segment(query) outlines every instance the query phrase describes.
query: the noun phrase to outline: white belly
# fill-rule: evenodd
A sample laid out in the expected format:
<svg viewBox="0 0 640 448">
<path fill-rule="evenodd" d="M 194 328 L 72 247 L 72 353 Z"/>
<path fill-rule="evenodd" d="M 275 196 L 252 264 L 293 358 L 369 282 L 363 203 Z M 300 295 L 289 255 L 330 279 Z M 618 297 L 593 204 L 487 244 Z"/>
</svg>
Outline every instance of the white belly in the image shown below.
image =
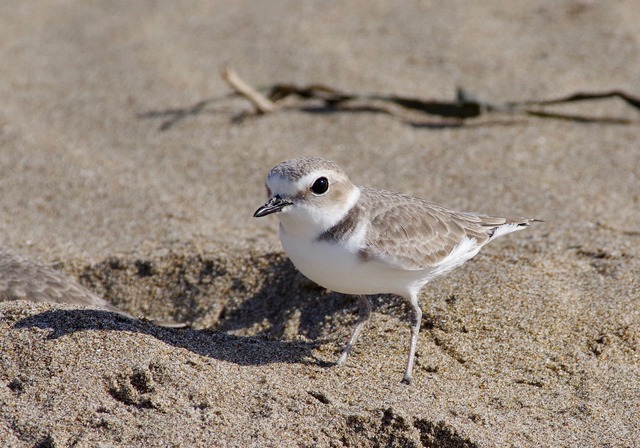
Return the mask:
<svg viewBox="0 0 640 448">
<path fill-rule="evenodd" d="M 409 271 L 376 261 L 365 261 L 358 256 L 357 251 L 353 251 L 341 244 L 329 242 L 294 238 L 280 227 L 280 236 L 281 242 L 287 254 L 296 267 L 307 277 L 321 286 L 334 291 L 347 294 L 370 294 L 391 293 L 409 297 L 411 291 L 419 289 L 430 277 L 429 270 Z"/>
</svg>

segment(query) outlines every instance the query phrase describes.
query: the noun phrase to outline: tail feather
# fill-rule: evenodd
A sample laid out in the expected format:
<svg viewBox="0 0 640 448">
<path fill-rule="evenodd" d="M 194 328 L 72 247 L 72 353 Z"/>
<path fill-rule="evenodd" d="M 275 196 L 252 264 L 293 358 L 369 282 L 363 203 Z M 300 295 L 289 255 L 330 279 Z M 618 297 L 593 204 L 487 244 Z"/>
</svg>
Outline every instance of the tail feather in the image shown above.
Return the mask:
<svg viewBox="0 0 640 448">
<path fill-rule="evenodd" d="M 521 230 L 535 222 L 545 222 L 539 219 L 531 218 L 507 218 L 505 223 L 497 226 L 493 226 L 490 231 L 489 240 L 492 240 L 506 234 Z"/>
</svg>

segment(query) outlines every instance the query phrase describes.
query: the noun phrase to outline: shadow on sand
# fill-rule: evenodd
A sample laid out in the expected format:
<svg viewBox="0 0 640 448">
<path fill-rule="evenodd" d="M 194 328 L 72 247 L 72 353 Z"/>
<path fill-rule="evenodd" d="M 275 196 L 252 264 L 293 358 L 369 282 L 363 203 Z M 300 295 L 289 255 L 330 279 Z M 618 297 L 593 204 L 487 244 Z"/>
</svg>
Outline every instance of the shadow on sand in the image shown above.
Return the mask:
<svg viewBox="0 0 640 448">
<path fill-rule="evenodd" d="M 243 281 L 236 278 L 234 290 L 247 293 L 245 298 L 238 300 L 230 300 L 223 304 L 216 330 L 178 329 L 158 327 L 149 322 L 132 318 L 104 310 L 74 309 L 54 309 L 25 318 L 15 324 L 14 328 L 37 328 L 49 331 L 48 339 L 57 339 L 73 333 L 85 331 L 124 331 L 148 334 L 168 344 L 189 350 L 197 354 L 242 365 L 258 365 L 281 362 L 290 363 L 309 363 L 324 366 L 333 364 L 316 359 L 312 352 L 321 342 L 310 342 L 322 334 L 323 323 L 339 310 L 348 309 L 356 313 L 355 300 L 347 296 L 328 292 L 304 279 L 287 259 L 277 254 L 266 254 L 270 259 L 259 268 L 259 278 L 265 279 L 259 288 L 252 293 Z M 304 335 L 307 340 L 295 339 L 295 335 Z M 249 335 L 243 336 L 233 333 L 244 333 Z"/>
</svg>

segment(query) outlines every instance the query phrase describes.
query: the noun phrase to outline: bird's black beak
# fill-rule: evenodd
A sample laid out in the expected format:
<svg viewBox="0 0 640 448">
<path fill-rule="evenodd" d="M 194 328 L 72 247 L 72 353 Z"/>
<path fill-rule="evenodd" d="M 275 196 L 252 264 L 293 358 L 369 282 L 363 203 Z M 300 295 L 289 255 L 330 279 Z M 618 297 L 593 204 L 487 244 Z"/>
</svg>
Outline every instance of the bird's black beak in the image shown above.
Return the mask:
<svg viewBox="0 0 640 448">
<path fill-rule="evenodd" d="M 253 216 L 256 217 L 262 217 L 270 214 L 279 212 L 285 207 L 294 203 L 276 196 L 271 198 L 262 206 L 258 208 L 255 212 Z"/>
</svg>

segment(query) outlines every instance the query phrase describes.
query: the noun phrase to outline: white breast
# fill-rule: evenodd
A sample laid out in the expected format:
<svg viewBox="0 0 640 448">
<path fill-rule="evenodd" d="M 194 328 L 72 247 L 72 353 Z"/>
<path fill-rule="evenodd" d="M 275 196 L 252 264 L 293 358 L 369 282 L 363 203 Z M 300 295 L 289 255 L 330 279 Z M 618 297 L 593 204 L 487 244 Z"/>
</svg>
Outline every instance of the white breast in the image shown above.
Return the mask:
<svg viewBox="0 0 640 448">
<path fill-rule="evenodd" d="M 373 261 L 365 261 L 359 257 L 358 252 L 359 244 L 347 244 L 296 238 L 289 234 L 280 225 L 280 237 L 283 247 L 294 264 L 304 275 L 321 286 L 334 291 L 347 294 L 368 294 L 391 293 L 407 297 L 410 291 L 421 287 L 425 282 L 421 281 L 429 274 L 423 271 L 408 271 L 391 266 L 385 263 Z"/>
<path fill-rule="evenodd" d="M 417 292 L 431 279 L 443 275 L 462 264 L 477 254 L 480 248 L 474 239 L 465 238 L 438 266 L 417 270 L 408 270 L 382 262 L 362 259 L 358 254 L 362 238 L 355 234 L 346 244 L 297 238 L 288 233 L 280 225 L 280 237 L 283 247 L 294 264 L 304 275 L 321 286 L 334 291 L 346 294 L 376 294 L 391 293 L 406 297 L 410 296 L 411 292 Z"/>
</svg>

